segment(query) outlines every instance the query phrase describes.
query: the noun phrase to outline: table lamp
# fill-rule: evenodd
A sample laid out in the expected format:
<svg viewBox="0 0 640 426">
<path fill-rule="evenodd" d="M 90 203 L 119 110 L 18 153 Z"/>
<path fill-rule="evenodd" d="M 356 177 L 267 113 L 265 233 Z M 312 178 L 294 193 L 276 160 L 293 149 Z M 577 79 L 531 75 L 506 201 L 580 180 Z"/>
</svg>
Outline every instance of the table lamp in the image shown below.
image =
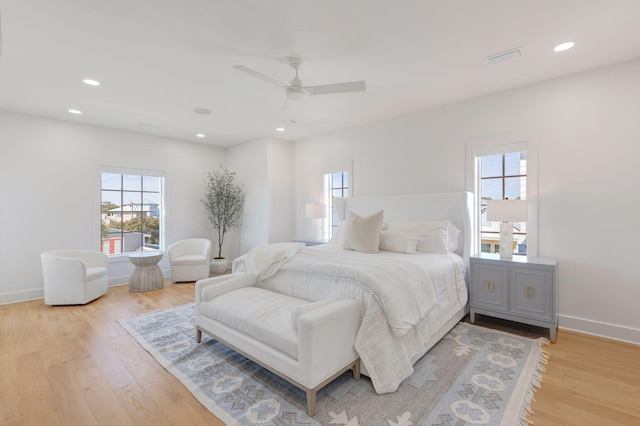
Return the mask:
<svg viewBox="0 0 640 426">
<path fill-rule="evenodd" d="M 512 259 L 513 255 L 513 227 L 512 222 L 526 222 L 528 218 L 528 202 L 525 200 L 487 200 L 487 220 L 496 222 L 500 222 L 500 244 L 499 251 L 501 259 Z"/>
<path fill-rule="evenodd" d="M 319 241 L 322 240 L 322 229 L 317 224 L 318 219 L 324 219 L 326 216 L 326 209 L 324 204 L 305 204 L 305 217 L 312 220 L 314 227 L 315 234 L 314 238 Z"/>
</svg>

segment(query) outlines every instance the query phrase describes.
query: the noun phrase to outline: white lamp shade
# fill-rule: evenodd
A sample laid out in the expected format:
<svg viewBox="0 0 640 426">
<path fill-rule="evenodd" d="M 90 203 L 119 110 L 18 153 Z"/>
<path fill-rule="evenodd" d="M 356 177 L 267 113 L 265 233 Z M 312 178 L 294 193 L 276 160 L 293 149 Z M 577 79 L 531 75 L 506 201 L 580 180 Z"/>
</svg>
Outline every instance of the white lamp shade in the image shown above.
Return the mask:
<svg viewBox="0 0 640 426">
<path fill-rule="evenodd" d="M 528 219 L 528 202 L 525 200 L 487 200 L 487 220 L 498 222 L 526 222 Z"/>
<path fill-rule="evenodd" d="M 326 217 L 326 210 L 324 204 L 305 204 L 305 217 L 309 219 L 317 219 Z"/>
</svg>

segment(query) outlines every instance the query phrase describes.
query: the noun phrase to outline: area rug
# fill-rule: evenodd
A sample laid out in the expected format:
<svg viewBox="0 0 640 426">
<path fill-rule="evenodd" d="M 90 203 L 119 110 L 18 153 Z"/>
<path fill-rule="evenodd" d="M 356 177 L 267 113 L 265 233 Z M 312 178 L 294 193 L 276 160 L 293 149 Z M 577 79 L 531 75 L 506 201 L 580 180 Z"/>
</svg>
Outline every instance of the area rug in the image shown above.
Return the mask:
<svg viewBox="0 0 640 426">
<path fill-rule="evenodd" d="M 528 425 L 526 417 L 535 388 L 539 386 L 546 356 L 542 348 L 547 339 L 530 339 L 461 322 L 415 364 L 415 373 L 405 380 L 395 393 L 377 395 L 368 377 L 355 382 L 349 371 L 319 391 L 317 397 L 317 414 L 313 418 L 307 417 L 305 393 L 285 381 L 205 335 L 201 344 L 195 343 L 194 303 L 180 306 L 120 321 L 121 325 L 168 371 L 180 380 L 203 405 L 228 425 L 247 425 L 262 424 L 277 425 L 398 426 L 421 425 Z"/>
</svg>

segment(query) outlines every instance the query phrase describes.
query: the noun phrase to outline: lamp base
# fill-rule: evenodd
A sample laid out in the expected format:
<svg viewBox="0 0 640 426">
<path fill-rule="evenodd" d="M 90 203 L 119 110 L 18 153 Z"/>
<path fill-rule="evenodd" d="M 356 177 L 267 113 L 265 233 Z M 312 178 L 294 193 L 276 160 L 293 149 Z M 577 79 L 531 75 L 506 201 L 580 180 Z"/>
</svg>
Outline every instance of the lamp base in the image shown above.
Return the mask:
<svg viewBox="0 0 640 426">
<path fill-rule="evenodd" d="M 513 227 L 511 222 L 500 222 L 500 242 L 499 253 L 501 259 L 513 259 Z"/>
<path fill-rule="evenodd" d="M 312 220 L 313 224 L 313 240 L 318 241 L 324 240 L 323 239 L 323 232 L 322 219 L 317 218 L 313 218 Z"/>
</svg>

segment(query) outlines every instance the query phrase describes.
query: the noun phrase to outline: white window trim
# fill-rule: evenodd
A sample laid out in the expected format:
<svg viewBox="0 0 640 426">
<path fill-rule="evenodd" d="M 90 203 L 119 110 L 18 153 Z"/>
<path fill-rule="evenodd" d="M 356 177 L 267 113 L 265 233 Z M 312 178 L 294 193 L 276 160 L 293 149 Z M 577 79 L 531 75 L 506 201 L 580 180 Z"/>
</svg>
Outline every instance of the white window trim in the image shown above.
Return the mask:
<svg viewBox="0 0 640 426">
<path fill-rule="evenodd" d="M 481 229 L 479 221 L 479 201 L 477 196 L 480 192 L 480 183 L 478 177 L 479 157 L 483 156 L 525 151 L 527 152 L 527 191 L 526 195 L 528 202 L 527 243 L 527 256 L 538 257 L 538 147 L 537 136 L 530 134 L 508 135 L 467 142 L 466 147 L 466 190 L 475 194 L 475 199 L 472 221 L 477 234 L 472 237 L 472 250 L 475 254 L 480 252 L 480 244 L 479 233 Z"/>
<path fill-rule="evenodd" d="M 110 173 L 125 174 L 140 175 L 160 177 L 165 177 L 164 171 L 147 169 L 130 168 L 124 167 L 118 167 L 101 165 L 100 168 L 100 173 Z"/>
</svg>

